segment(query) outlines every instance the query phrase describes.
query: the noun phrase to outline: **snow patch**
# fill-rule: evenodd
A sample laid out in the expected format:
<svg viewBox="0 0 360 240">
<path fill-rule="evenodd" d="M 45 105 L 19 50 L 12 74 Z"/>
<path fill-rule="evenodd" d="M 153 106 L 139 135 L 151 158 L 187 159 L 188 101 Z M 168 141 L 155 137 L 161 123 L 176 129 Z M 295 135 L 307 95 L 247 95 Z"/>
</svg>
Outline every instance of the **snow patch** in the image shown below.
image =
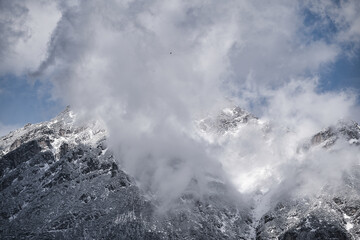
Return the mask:
<svg viewBox="0 0 360 240">
<path fill-rule="evenodd" d="M 234 114 L 233 110 L 229 108 L 226 108 L 222 110 L 224 114 L 228 115 L 233 116 Z"/>
<path fill-rule="evenodd" d="M 353 228 L 354 225 L 352 223 L 348 222 L 347 223 L 345 227 L 347 231 L 348 231 Z"/>
<path fill-rule="evenodd" d="M 350 222 L 351 220 L 350 216 L 348 216 L 348 215 L 344 213 L 343 216 L 346 222 L 345 229 L 348 231 L 353 228 L 354 225 Z"/>
</svg>

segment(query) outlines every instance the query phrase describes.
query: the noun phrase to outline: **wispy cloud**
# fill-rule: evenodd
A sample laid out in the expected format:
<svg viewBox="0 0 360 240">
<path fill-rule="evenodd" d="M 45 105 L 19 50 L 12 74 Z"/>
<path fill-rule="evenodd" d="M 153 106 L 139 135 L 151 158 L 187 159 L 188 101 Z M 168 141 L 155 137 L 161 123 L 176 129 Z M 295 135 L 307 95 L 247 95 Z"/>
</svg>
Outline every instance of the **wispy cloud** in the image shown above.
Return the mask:
<svg viewBox="0 0 360 240">
<path fill-rule="evenodd" d="M 47 44 L 51 37 L 52 32 L 61 16 L 61 14 L 55 3 L 51 3 L 47 1 L 29 1 L 16 0 L 12 1 L 2 1 L 0 4 L 0 32 L 1 36 L 0 41 L 0 76 L 6 74 L 12 74 L 19 75 L 28 73 L 28 71 L 34 71 L 46 56 L 47 50 Z"/>
</svg>

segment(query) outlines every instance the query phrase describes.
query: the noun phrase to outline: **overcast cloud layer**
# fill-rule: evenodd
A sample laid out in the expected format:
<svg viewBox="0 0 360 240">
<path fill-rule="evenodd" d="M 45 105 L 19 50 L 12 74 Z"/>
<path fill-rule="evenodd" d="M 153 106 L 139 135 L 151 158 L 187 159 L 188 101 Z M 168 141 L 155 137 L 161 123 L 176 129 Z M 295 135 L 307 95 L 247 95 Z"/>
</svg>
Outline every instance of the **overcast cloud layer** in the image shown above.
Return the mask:
<svg viewBox="0 0 360 240">
<path fill-rule="evenodd" d="M 301 141 L 340 119 L 360 119 L 354 91 L 347 89 L 331 92 L 318 92 L 319 71 L 328 68 L 341 56 L 352 57 L 359 47 L 360 31 L 360 2 L 355 0 L 343 1 L 287 1 L 283 0 L 267 1 L 158 1 L 154 0 L 142 1 L 89 1 L 59 1 L 57 5 L 39 1 L 1 1 L 1 7 L 0 74 L 29 74 L 29 78 L 53 82 L 53 96 L 72 106 L 82 120 L 95 118 L 102 122 L 110 134 L 109 141 L 126 170 L 138 179 L 141 184 L 162 196 L 177 196 L 188 184 L 193 176 L 206 183 L 206 173 L 212 173 L 225 180 L 230 179 L 240 191 L 257 187 L 270 179 L 275 179 L 270 185 L 288 177 L 289 168 L 296 172 L 299 162 L 292 151 Z M 237 105 L 256 113 L 265 120 L 270 120 L 274 122 L 275 135 L 282 136 L 282 129 L 287 128 L 294 133 L 270 142 L 251 131 L 243 135 L 248 138 L 237 139 L 215 146 L 196 135 L 194 121 L 216 112 L 224 107 Z M 333 172 L 338 166 L 335 160 L 320 166 L 316 159 L 331 157 L 314 155 L 308 161 L 310 169 L 326 167 L 322 179 L 339 177 Z M 357 152 L 345 158 L 344 170 L 360 158 Z"/>
</svg>

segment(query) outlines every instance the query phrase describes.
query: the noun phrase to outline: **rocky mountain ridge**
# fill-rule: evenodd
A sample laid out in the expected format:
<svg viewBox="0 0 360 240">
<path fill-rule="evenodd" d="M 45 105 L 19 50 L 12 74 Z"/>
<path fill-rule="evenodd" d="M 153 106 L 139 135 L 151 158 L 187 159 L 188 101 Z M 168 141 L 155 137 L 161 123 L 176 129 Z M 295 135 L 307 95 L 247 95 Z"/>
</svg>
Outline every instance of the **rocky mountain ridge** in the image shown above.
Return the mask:
<svg viewBox="0 0 360 240">
<path fill-rule="evenodd" d="M 148 197 L 137 185 L 136 180 L 125 172 L 119 162 L 106 144 L 106 132 L 97 122 L 82 126 L 76 126 L 73 113 L 68 109 L 48 122 L 27 125 L 0 138 L 0 197 L 1 201 L 0 226 L 0 235 L 1 239 L 153 239 L 360 239 L 360 168 L 356 166 L 342 177 L 342 183 L 337 186 L 328 186 L 315 196 L 284 199 L 275 203 L 258 219 L 254 217 L 254 211 L 268 195 L 259 193 L 251 202 L 250 207 L 239 202 L 231 196 L 231 187 L 215 179 L 209 183 L 212 192 L 201 197 L 197 196 L 197 180 L 193 179 L 186 190 L 165 213 L 161 212 L 157 201 Z M 222 135 L 248 125 L 259 124 L 265 133 L 270 130 L 268 125 L 260 123 L 256 117 L 240 108 L 236 107 L 222 111 L 217 117 L 201 120 L 199 125 L 202 131 Z M 314 135 L 305 145 L 304 151 L 319 146 L 329 150 L 339 140 L 347 141 L 352 147 L 359 147 L 360 129 L 357 123 L 342 122 Z"/>
</svg>

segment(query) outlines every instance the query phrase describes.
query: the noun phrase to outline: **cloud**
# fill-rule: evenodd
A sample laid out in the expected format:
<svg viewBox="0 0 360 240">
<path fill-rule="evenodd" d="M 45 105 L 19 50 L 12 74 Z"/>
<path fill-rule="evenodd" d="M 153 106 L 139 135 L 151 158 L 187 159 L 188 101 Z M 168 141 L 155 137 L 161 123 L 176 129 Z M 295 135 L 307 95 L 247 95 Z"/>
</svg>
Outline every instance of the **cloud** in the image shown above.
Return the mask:
<svg viewBox="0 0 360 240">
<path fill-rule="evenodd" d="M 316 89 L 318 78 L 292 80 L 279 88 L 269 89 L 263 89 L 257 94 L 265 97 L 268 101 L 263 106 L 263 116 L 258 123 L 246 125 L 229 134 L 216 138 L 215 145 L 210 154 L 221 162 L 225 170 L 241 192 L 253 192 L 259 189 L 264 192 L 270 191 L 277 199 L 287 195 L 316 194 L 327 184 L 340 184 L 343 173 L 350 170 L 353 166 L 359 163 L 360 150 L 356 147 L 350 146 L 348 142 L 341 140 L 333 148 L 327 149 L 318 146 L 305 151 L 301 150 L 315 134 L 330 126 L 335 125 L 340 119 L 347 121 L 359 115 L 359 108 L 356 104 L 356 94 L 350 91 L 318 93 Z"/>
<path fill-rule="evenodd" d="M 96 118 L 103 122 L 109 133 L 109 142 L 126 170 L 136 178 L 144 188 L 156 193 L 164 199 L 178 196 L 187 186 L 193 177 L 206 185 L 208 173 L 223 179 L 229 178 L 241 188 L 243 179 L 251 180 L 247 186 L 266 186 L 267 179 L 287 178 L 281 174 L 282 166 L 293 160 L 293 147 L 305 137 L 340 118 L 354 117 L 355 101 L 354 93 L 345 92 L 319 93 L 316 88 L 319 81 L 316 77 L 322 68 L 336 61 L 339 56 L 351 52 L 358 43 L 358 12 L 351 10 L 359 7 L 359 1 L 345 1 L 337 5 L 322 1 L 308 2 L 276 0 L 268 3 L 263 1 L 139 1 L 84 1 L 59 1 L 57 8 L 62 14 L 52 34 L 45 58 L 32 74 L 54 84 L 53 95 L 73 107 L 83 119 Z M 194 121 L 227 105 L 235 103 L 259 113 L 261 117 L 272 119 L 279 125 L 289 127 L 294 134 L 270 141 L 262 136 L 262 132 L 251 128 L 245 131 L 241 139 L 237 138 L 222 146 L 214 146 L 196 136 Z M 280 127 L 273 130 L 278 134 L 284 134 Z M 43 29 L 52 29 L 48 24 Z M 10 67 L 15 65 L 9 61 Z"/>
<path fill-rule="evenodd" d="M 293 80 L 282 87 L 278 89 L 269 90 L 264 93 L 268 98 L 268 104 L 266 107 L 264 115 L 269 119 L 275 121 L 281 125 L 287 126 L 293 129 L 303 128 L 302 131 L 306 131 L 307 136 L 312 133 L 335 123 L 341 119 L 356 119 L 358 116 L 359 110 L 356 104 L 356 93 L 350 90 L 351 89 L 334 92 L 318 92 L 317 89 L 318 78 L 311 78 L 313 79 Z"/>
<path fill-rule="evenodd" d="M 312 31 L 322 32 L 322 33 L 326 32 L 326 27 L 332 28 L 332 31 L 329 32 L 333 38 L 331 41 L 342 44 L 349 44 L 350 41 L 353 45 L 354 43 L 353 49 L 358 49 L 359 45 L 360 27 L 360 17 L 358 13 L 360 9 L 360 4 L 356 1 L 332 1 L 319 0 L 315 1 L 305 1 L 307 8 L 311 14 L 320 19 L 322 24 L 314 24 L 310 26 Z"/>
<path fill-rule="evenodd" d="M 60 13 L 57 9 L 56 5 L 47 1 L 29 1 L 16 0 L 12 1 L 1 1 L 0 6 L 0 31 L 1 35 L 0 46 L 0 76 L 6 74 L 13 74 L 18 75 L 25 74 L 29 71 L 34 71 L 45 57 L 47 52 L 47 44 L 50 39 L 53 30 L 60 17 Z"/>
</svg>

